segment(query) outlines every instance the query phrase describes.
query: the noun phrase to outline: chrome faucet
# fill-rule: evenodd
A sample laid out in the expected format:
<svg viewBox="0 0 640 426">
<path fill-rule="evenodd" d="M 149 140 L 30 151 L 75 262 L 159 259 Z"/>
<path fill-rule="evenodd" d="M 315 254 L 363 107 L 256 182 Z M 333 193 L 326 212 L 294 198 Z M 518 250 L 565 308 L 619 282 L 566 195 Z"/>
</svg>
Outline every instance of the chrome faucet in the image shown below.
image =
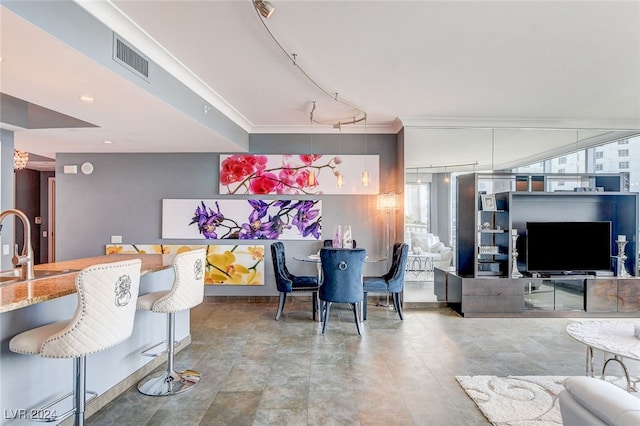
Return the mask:
<svg viewBox="0 0 640 426">
<path fill-rule="evenodd" d="M 28 280 L 34 278 L 34 257 L 31 240 L 31 229 L 29 220 L 25 213 L 16 209 L 9 209 L 0 213 L 0 232 L 2 227 L 2 222 L 4 218 L 10 215 L 14 215 L 22 221 L 23 225 L 23 247 L 22 254 L 18 256 L 18 244 L 15 244 L 12 262 L 15 267 L 21 266 L 21 280 Z"/>
</svg>

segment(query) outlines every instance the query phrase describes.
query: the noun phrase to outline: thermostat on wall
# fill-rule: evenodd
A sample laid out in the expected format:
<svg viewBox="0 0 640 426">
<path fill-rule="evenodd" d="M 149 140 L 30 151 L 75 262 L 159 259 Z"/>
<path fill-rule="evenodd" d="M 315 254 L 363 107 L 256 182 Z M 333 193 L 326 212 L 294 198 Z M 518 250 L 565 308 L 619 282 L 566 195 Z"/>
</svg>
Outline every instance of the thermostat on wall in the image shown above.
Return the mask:
<svg viewBox="0 0 640 426">
<path fill-rule="evenodd" d="M 94 168 L 93 164 L 89 162 L 86 162 L 81 165 L 81 170 L 83 174 L 88 175 L 94 172 Z"/>
</svg>

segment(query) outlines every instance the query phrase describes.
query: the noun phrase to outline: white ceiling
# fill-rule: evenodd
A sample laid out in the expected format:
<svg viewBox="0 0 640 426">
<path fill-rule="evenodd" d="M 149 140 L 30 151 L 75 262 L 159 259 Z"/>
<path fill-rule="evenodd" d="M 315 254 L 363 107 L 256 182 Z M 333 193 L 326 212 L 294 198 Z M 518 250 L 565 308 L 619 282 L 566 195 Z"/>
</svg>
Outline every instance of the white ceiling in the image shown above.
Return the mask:
<svg viewBox="0 0 640 426">
<path fill-rule="evenodd" d="M 421 150 L 429 153 L 429 160 L 407 157 L 425 164 L 454 164 L 471 151 L 487 152 L 486 131 L 481 144 L 471 139 L 447 146 L 447 128 L 502 128 L 589 129 L 582 134 L 591 135 L 607 130 L 640 130 L 640 2 L 522 1 L 272 1 L 277 10 L 265 23 L 288 53 L 297 55 L 296 62 L 319 86 L 367 111 L 367 132 L 396 133 L 404 125 L 418 140 L 410 143 L 420 146 L 420 130 L 438 128 L 438 140 L 426 138 Z M 316 120 L 332 122 L 358 116 L 358 111 L 336 102 L 307 80 L 271 39 L 249 0 L 223 1 L 116 1 L 110 2 L 86 2 L 81 4 L 153 60 L 189 80 L 202 97 L 249 133 L 282 132 L 309 132 L 309 103 L 317 101 Z M 216 152 L 241 150 L 243 145 L 217 134 L 194 118 L 155 97 L 2 7 L 1 92 L 100 126 L 86 129 L 16 130 L 15 147 L 51 157 L 57 152 Z M 515 148 L 504 164 L 532 156 Z M 540 149 L 552 151 L 560 145 L 527 140 L 528 147 L 540 143 Z M 77 101 L 80 94 L 90 94 L 97 100 L 89 106 Z M 343 131 L 364 132 L 364 125 L 344 126 Z M 337 132 L 330 126 L 315 126 L 314 131 Z M 567 138 L 555 138 L 559 144 L 567 145 Z M 101 143 L 105 138 L 115 142 L 111 145 Z"/>
</svg>

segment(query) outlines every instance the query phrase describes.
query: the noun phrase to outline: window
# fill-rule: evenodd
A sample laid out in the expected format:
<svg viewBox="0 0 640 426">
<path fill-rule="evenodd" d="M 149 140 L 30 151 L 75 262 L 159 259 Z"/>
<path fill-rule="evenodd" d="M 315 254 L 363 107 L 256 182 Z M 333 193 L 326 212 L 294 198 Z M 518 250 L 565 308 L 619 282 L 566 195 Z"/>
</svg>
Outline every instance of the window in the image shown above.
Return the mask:
<svg viewBox="0 0 640 426">
<path fill-rule="evenodd" d="M 426 183 L 407 184 L 405 186 L 405 224 L 423 225 L 427 231 L 429 229 L 429 211 L 430 205 L 429 201 L 430 195 L 430 183 Z"/>
<path fill-rule="evenodd" d="M 565 157 L 560 157 L 558 160 L 558 164 L 566 164 L 567 162 L 567 158 Z"/>
<path fill-rule="evenodd" d="M 603 168 L 603 164 L 596 164 L 595 167 L 595 171 L 603 171 L 604 167 Z"/>
<path fill-rule="evenodd" d="M 629 140 L 627 139 L 622 140 L 618 141 L 618 145 L 627 145 L 629 144 Z"/>
<path fill-rule="evenodd" d="M 604 157 L 604 152 L 602 151 L 596 151 L 595 154 L 595 159 L 603 159 Z"/>
<path fill-rule="evenodd" d="M 557 170 L 557 173 L 565 173 L 565 169 L 563 168 L 561 168 Z"/>
<path fill-rule="evenodd" d="M 628 157 L 629 155 L 629 150 L 627 149 L 622 149 L 618 150 L 618 156 L 623 157 Z"/>
<path fill-rule="evenodd" d="M 620 170 L 621 169 L 629 169 L 629 162 L 627 161 L 623 161 L 625 162 L 619 162 L 618 166 Z"/>
</svg>

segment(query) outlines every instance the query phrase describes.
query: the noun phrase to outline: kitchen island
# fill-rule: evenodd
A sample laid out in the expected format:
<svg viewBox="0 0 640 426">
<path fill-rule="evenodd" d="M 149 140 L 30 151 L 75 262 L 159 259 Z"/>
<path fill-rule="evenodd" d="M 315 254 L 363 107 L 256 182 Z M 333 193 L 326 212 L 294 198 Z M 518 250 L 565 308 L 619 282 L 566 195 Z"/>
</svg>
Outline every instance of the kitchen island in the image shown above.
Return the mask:
<svg viewBox="0 0 640 426">
<path fill-rule="evenodd" d="M 93 265 L 131 259 L 142 259 L 140 294 L 170 289 L 174 278 L 172 262 L 175 255 L 147 254 L 114 254 L 59 262 L 35 266 L 36 271 L 56 271 L 65 272 L 32 280 L 5 283 L 0 286 L 0 378 L 0 405 L 2 409 L 0 424 L 7 424 L 21 410 L 29 411 L 70 392 L 73 386 L 72 359 L 52 359 L 14 353 L 9 350 L 9 341 L 16 334 L 52 322 L 69 319 L 73 316 L 77 305 L 75 278 L 81 269 Z M 121 344 L 102 352 L 87 356 L 87 390 L 98 392 L 98 398 L 87 405 L 87 415 L 91 414 L 125 390 L 162 362 L 162 358 L 141 357 L 140 352 L 164 340 L 166 331 L 165 316 L 141 310 L 136 314 L 133 335 Z M 176 313 L 176 339 L 184 344 L 190 342 L 189 311 Z M 70 408 L 70 404 L 59 410 L 58 415 Z"/>
</svg>

